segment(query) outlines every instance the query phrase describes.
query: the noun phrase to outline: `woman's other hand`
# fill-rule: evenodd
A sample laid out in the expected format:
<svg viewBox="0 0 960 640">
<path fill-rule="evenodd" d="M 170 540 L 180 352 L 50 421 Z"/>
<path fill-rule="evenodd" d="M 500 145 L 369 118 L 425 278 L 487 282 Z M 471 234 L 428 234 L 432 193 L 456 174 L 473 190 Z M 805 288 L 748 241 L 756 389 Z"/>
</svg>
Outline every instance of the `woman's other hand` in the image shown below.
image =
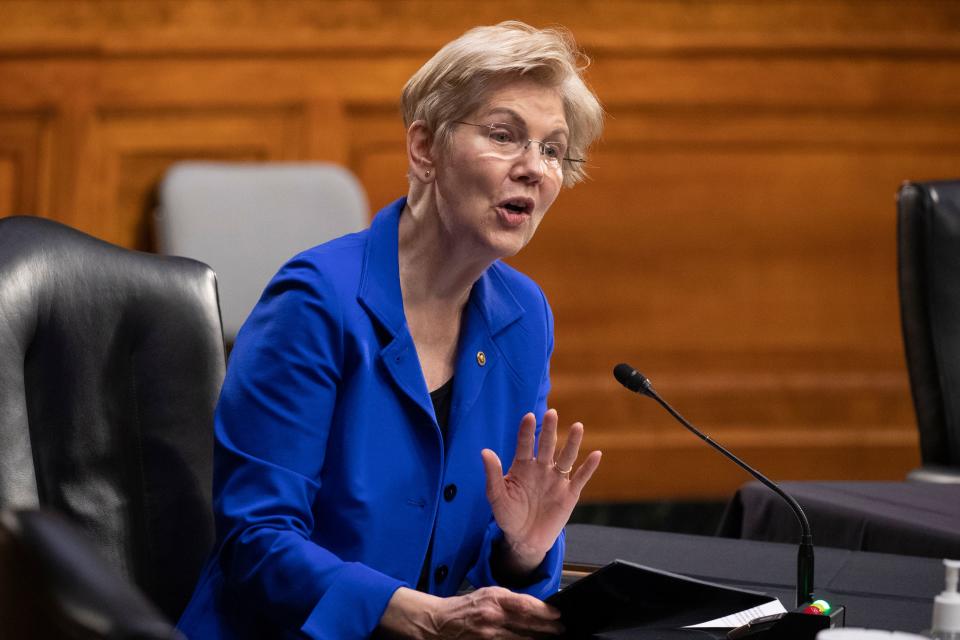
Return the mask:
<svg viewBox="0 0 960 640">
<path fill-rule="evenodd" d="M 391 599 L 381 621 L 381 628 L 395 637 L 437 640 L 457 639 L 468 640 L 491 638 L 512 640 L 517 639 L 550 637 L 562 633 L 563 628 L 559 621 L 560 614 L 556 609 L 529 595 L 515 593 L 500 587 L 485 587 L 463 596 L 441 598 L 404 588 L 398 589 Z"/>
<path fill-rule="evenodd" d="M 540 564 L 569 518 L 582 490 L 600 464 L 601 451 L 592 451 L 577 470 L 573 469 L 583 437 L 583 425 L 578 422 L 571 426 L 564 446 L 556 457 L 558 414 L 551 408 L 544 415 L 538 450 L 534 457 L 536 419 L 533 413 L 526 414 L 521 421 L 515 457 L 507 474 L 503 475 L 501 461 L 494 451 L 485 448 L 481 453 L 486 473 L 487 496 L 494 516 L 505 537 L 504 555 L 500 559 L 509 575 L 519 578 L 531 572 Z"/>
</svg>

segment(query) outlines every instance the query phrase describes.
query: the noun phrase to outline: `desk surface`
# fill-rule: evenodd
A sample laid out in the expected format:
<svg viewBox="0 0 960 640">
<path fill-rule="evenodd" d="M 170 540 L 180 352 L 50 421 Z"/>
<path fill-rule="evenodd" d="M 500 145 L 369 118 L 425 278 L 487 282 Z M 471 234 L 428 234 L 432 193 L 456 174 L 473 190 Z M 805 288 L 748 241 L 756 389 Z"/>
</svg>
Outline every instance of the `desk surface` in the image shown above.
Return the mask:
<svg viewBox="0 0 960 640">
<path fill-rule="evenodd" d="M 617 558 L 710 581 L 757 590 L 778 597 L 788 610 L 793 606 L 797 549 L 796 545 L 667 533 L 586 525 L 567 525 L 566 563 L 602 565 Z M 942 561 L 936 559 L 824 548 L 816 549 L 815 595 L 847 607 L 846 626 L 917 632 L 930 627 L 933 599 L 944 587 L 944 572 Z M 600 636 L 604 638 L 631 638 L 630 631 Z"/>
</svg>

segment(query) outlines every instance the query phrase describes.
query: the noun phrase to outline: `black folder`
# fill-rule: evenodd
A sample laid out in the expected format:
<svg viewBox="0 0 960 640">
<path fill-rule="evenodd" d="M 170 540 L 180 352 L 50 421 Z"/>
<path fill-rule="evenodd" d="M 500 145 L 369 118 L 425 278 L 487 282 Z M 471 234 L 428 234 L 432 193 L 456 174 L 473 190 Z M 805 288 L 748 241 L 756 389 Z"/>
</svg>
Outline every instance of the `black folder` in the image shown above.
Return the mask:
<svg viewBox="0 0 960 640">
<path fill-rule="evenodd" d="M 681 629 L 689 625 L 698 624 L 770 602 L 775 599 L 762 593 L 728 587 L 620 560 L 615 560 L 549 597 L 546 602 L 560 610 L 568 638 L 587 638 L 599 632 L 626 629 L 658 630 L 655 634 L 630 635 L 621 636 L 641 638 L 724 637 L 725 633 L 703 629 Z"/>
</svg>

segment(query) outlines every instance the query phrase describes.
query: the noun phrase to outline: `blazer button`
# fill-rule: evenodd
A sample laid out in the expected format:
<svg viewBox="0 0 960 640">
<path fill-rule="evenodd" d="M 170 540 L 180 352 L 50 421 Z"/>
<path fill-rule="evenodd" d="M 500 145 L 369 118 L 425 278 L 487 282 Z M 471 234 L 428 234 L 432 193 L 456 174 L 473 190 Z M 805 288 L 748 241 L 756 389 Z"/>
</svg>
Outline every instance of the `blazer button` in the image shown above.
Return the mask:
<svg viewBox="0 0 960 640">
<path fill-rule="evenodd" d="M 476 357 L 478 365 L 482 367 L 486 364 L 486 356 L 484 352 L 482 351 L 478 351 Z"/>
<path fill-rule="evenodd" d="M 444 489 L 444 499 L 448 502 L 452 501 L 455 497 L 457 493 L 457 486 L 454 484 L 448 484 Z"/>
<path fill-rule="evenodd" d="M 448 567 L 445 565 L 441 565 L 436 568 L 434 575 L 435 582 L 438 583 L 442 582 L 448 575 Z"/>
</svg>

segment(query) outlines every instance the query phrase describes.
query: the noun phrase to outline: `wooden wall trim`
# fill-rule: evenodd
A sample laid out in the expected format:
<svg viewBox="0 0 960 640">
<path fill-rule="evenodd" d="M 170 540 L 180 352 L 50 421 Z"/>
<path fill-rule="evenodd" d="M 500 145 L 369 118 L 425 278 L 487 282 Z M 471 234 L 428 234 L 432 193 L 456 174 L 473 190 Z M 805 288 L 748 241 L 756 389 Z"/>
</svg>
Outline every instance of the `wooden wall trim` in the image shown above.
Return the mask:
<svg viewBox="0 0 960 640">
<path fill-rule="evenodd" d="M 350 56 L 397 54 L 432 54 L 437 48 L 469 27 L 513 18 L 539 25 L 576 25 L 576 38 L 588 51 L 622 57 L 670 55 L 820 55 L 960 56 L 960 8 L 950 0 L 907 3 L 896 0 L 853 2 L 846 0 L 742 0 L 738 2 L 683 1 L 684 17 L 677 21 L 677 1 L 585 0 L 544 4 L 532 1 L 487 0 L 462 11 L 459 4 L 443 0 L 327 0 L 320 2 L 233 0 L 139 0 L 135 3 L 122 0 L 6 0 L 0 7 L 0 55 L 175 56 L 276 56 L 297 55 Z"/>
</svg>

